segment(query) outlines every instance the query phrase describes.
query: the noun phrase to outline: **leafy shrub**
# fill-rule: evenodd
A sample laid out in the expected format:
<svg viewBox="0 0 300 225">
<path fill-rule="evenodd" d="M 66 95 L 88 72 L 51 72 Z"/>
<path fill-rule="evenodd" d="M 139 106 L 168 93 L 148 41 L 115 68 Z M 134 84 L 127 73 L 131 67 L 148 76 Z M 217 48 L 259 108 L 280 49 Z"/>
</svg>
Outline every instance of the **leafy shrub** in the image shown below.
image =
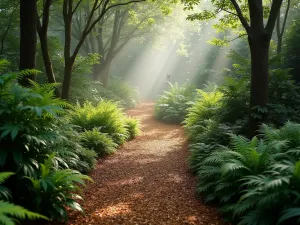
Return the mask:
<svg viewBox="0 0 300 225">
<path fill-rule="evenodd" d="M 55 158 L 60 167 L 70 169 L 74 169 L 86 174 L 94 168 L 96 161 L 97 154 L 92 150 L 86 148 L 81 144 L 81 140 L 80 135 L 76 130 L 76 126 L 70 124 L 64 119 L 59 119 L 56 126 L 56 130 L 63 138 L 57 140 L 51 143 L 45 147 L 48 154 L 56 153 Z"/>
<path fill-rule="evenodd" d="M 102 100 L 95 106 L 88 102 L 84 103 L 83 106 L 77 105 L 74 110 L 75 111 L 70 112 L 70 122 L 80 127 L 82 131 L 87 130 L 91 130 L 95 128 L 99 129 L 100 133 L 106 133 L 113 139 L 115 143 L 120 144 L 124 143 L 129 137 L 128 129 L 126 129 L 125 116 L 121 109 L 120 109 L 116 103 L 106 100 Z"/>
<path fill-rule="evenodd" d="M 268 120 L 267 122 L 276 126 L 281 126 L 288 121 L 300 122 L 299 112 L 300 110 L 299 106 L 300 98 L 300 89 L 292 79 L 290 74 L 291 70 L 289 69 L 271 69 L 269 73 L 270 74 L 269 93 L 269 103 L 266 108 L 261 109 L 259 108 L 255 108 L 251 109 L 251 116 L 260 117 L 266 113 Z M 221 110 L 219 112 L 221 123 L 235 123 L 236 120 L 244 120 L 245 127 L 247 126 L 249 113 L 250 113 L 249 105 L 250 97 L 250 61 L 234 52 L 231 52 L 231 57 L 237 60 L 238 64 L 234 64 L 232 69 L 228 71 L 227 77 L 224 84 L 218 89 L 223 94 Z M 271 65 L 275 63 L 278 57 L 276 56 L 270 59 L 269 63 Z"/>
<path fill-rule="evenodd" d="M 32 197 L 36 207 L 36 211 L 43 212 L 53 220 L 65 221 L 67 218 L 67 212 L 66 207 L 78 211 L 82 211 L 81 206 L 75 201 L 82 198 L 77 194 L 81 189 L 81 185 L 85 185 L 85 180 L 92 181 L 88 176 L 80 174 L 80 173 L 74 170 L 67 169 L 59 170 L 53 166 L 53 156 L 51 156 L 45 160 L 43 164 L 40 164 L 40 169 L 37 178 L 27 177 L 31 182 L 32 186 L 33 195 Z"/>
<path fill-rule="evenodd" d="M 47 217 L 41 215 L 30 211 L 20 206 L 18 206 L 3 200 L 7 200 L 11 198 L 11 194 L 7 188 L 1 185 L 7 179 L 15 173 L 7 172 L 3 172 L 1 173 L 0 174 L 0 223 L 4 225 L 15 225 L 18 221 L 15 219 L 19 219 L 23 220 L 28 218 L 28 219 L 32 220 L 41 219 L 46 219 L 47 221 Z"/>
<path fill-rule="evenodd" d="M 247 225 L 258 224 L 263 224 L 270 225 L 279 223 L 286 224 L 296 224 L 300 215 L 295 209 L 300 206 L 299 192 L 300 178 L 299 174 L 300 162 L 298 162 L 300 158 L 300 124 L 288 122 L 280 129 L 275 129 L 263 124 L 261 131 L 262 139 L 254 138 L 249 140 L 241 136 L 231 135 L 230 147 L 207 145 L 198 143 L 193 146 L 194 152 L 191 166 L 197 173 L 199 180 L 197 191 L 205 196 L 206 201 L 212 201 L 222 204 L 222 211 L 233 220 L 238 223 Z"/>
<path fill-rule="evenodd" d="M 201 90 L 197 90 L 198 94 L 194 104 L 188 109 L 188 113 L 187 116 L 184 121 L 185 126 L 189 139 L 193 141 L 192 139 L 197 139 L 198 135 L 205 131 L 206 127 L 207 124 L 211 124 L 208 120 L 213 118 L 216 114 L 221 104 L 220 103 L 220 99 L 222 98 L 222 94 L 221 93 L 217 91 L 211 92 L 205 92 Z"/>
<path fill-rule="evenodd" d="M 7 74 L 0 76 L 0 134 L 0 146 L 1 150 L 0 167 L 12 171 L 22 171 L 23 174 L 28 175 L 33 175 L 39 158 L 43 158 L 43 155 L 41 151 L 42 147 L 53 141 L 63 138 L 55 131 L 55 123 L 57 116 L 63 112 L 63 107 L 68 106 L 68 104 L 58 99 L 53 98 L 54 95 L 53 90 L 54 85 L 39 85 L 33 82 L 32 81 L 33 88 L 26 88 L 22 87 L 15 82 L 20 76 L 26 75 L 27 71 L 16 74 Z M 14 160 L 8 162 L 11 157 Z"/>
<path fill-rule="evenodd" d="M 46 174 L 39 174 L 46 169 L 40 164 L 50 155 L 57 151 L 56 156 L 52 159 L 53 163 L 57 169 L 64 168 L 75 168 L 81 170 L 88 170 L 95 159 L 95 153 L 90 152 L 79 145 L 79 140 L 76 139 L 72 126 L 60 118 L 65 114 L 64 108 L 72 108 L 69 104 L 60 99 L 54 98 L 54 89 L 58 86 L 55 84 L 48 84 L 40 85 L 31 81 L 31 87 L 23 87 L 18 84 L 17 80 L 31 73 L 38 73 L 34 70 L 27 70 L 22 72 L 5 74 L 0 76 L 0 167 L 1 171 L 12 171 L 16 174 L 5 183 L 11 192 L 14 202 L 33 210 L 33 198 L 31 198 L 32 191 L 29 187 L 30 181 L 24 179 L 24 175 L 33 181 L 38 182 L 38 177 L 42 177 Z M 49 184 L 51 176 L 41 180 L 41 196 L 37 196 L 36 201 L 40 206 L 37 212 L 47 213 L 50 208 L 52 218 L 56 217 L 55 213 L 62 215 L 61 209 L 51 211 L 51 207 L 57 206 L 61 204 L 66 205 L 62 196 L 57 196 L 55 200 L 44 196 L 44 192 L 49 191 L 55 187 Z M 13 210 L 19 210 L 19 214 L 15 211 L 10 214 L 2 210 L 1 218 L 7 219 L 9 215 L 24 218 L 27 212 L 29 218 L 35 218 L 34 214 L 30 214 L 25 210 L 18 208 L 11 208 Z M 74 178 L 78 181 L 82 183 L 79 179 L 82 175 L 78 172 L 73 176 L 71 172 L 67 175 Z M 54 175 L 72 170 L 58 170 L 50 175 Z M 5 207 L 14 207 L 11 204 L 0 202 Z M 49 209 L 45 205 L 49 204 Z M 53 201 L 50 205 L 49 201 Z"/>
<path fill-rule="evenodd" d="M 170 87 L 168 91 L 165 91 L 163 95 L 159 97 L 160 98 L 156 101 L 155 108 L 155 117 L 159 120 L 172 123 L 181 123 L 184 119 L 187 113 L 187 109 L 191 106 L 191 102 L 194 98 L 195 94 L 195 87 L 191 84 L 187 82 L 181 86 L 180 87 L 178 83 L 173 84 L 169 83 Z"/>
<path fill-rule="evenodd" d="M 243 186 L 247 187 L 242 196 L 240 201 L 235 204 L 232 209 L 236 216 L 242 216 L 240 224 L 250 225 L 255 224 L 258 222 L 266 224 L 299 224 L 300 214 L 299 210 L 300 202 L 299 192 L 300 188 L 300 161 L 294 163 L 290 161 L 282 161 L 281 163 L 277 163 L 269 167 L 269 170 L 262 174 L 255 176 L 246 176 L 243 180 Z M 299 149 L 297 153 L 300 153 Z"/>
<path fill-rule="evenodd" d="M 125 121 L 127 130 L 128 130 L 129 134 L 129 140 L 133 139 L 140 134 L 141 130 L 140 129 L 140 125 L 139 121 L 135 119 L 130 117 L 126 117 Z"/>
<path fill-rule="evenodd" d="M 94 106 L 98 104 L 97 103 L 103 99 L 112 101 L 116 102 L 120 105 L 125 108 L 131 108 L 135 107 L 138 102 L 138 92 L 136 88 L 127 82 L 123 80 L 115 79 L 111 79 L 106 89 L 101 83 L 96 81 L 96 82 L 85 76 L 80 76 L 75 74 L 74 79 L 72 79 L 72 87 L 70 95 L 70 101 L 74 103 L 78 102 L 82 104 L 86 101 L 92 102 Z"/>
<path fill-rule="evenodd" d="M 109 136 L 109 135 L 102 133 L 96 128 L 95 128 L 92 130 L 83 132 L 81 135 L 82 137 L 82 142 L 84 146 L 95 151 L 99 157 L 100 157 L 114 153 L 118 145 L 114 143 L 114 142 Z"/>
<path fill-rule="evenodd" d="M 128 108 L 132 108 L 135 107 L 138 102 L 138 92 L 136 88 L 126 81 L 115 78 L 114 79 L 110 79 L 107 89 L 113 93 L 113 94 L 119 98 L 119 102 L 121 103 L 122 107 Z"/>
</svg>

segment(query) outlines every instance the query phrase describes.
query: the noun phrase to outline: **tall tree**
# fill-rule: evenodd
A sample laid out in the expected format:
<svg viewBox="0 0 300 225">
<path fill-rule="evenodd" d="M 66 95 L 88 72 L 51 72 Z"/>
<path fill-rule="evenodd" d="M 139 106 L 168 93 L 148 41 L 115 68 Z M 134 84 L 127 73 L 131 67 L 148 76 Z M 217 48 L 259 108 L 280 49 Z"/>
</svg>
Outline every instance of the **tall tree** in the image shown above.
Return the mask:
<svg viewBox="0 0 300 225">
<path fill-rule="evenodd" d="M 163 5 L 160 3 L 150 3 L 146 4 L 134 4 L 129 7 L 124 7 L 113 10 L 104 17 L 94 28 L 86 40 L 82 49 L 86 53 L 98 53 L 100 56 L 100 63 L 95 65 L 93 71 L 94 79 L 102 82 L 103 86 L 107 85 L 111 63 L 116 56 L 126 45 L 130 40 L 147 35 L 151 32 L 151 28 L 157 19 L 161 19 L 164 15 L 160 7 Z M 83 16 L 89 8 L 88 5 L 84 10 L 80 11 L 76 19 L 74 27 L 73 35 L 77 40 L 82 30 Z"/>
<path fill-rule="evenodd" d="M 64 56 L 65 62 L 65 67 L 63 84 L 62 91 L 62 98 L 68 99 L 69 95 L 72 75 L 73 66 L 76 58 L 87 37 L 92 31 L 97 23 L 98 23 L 103 19 L 107 12 L 114 8 L 131 4 L 146 1 L 144 0 L 140 0 L 118 1 L 117 2 L 110 0 L 95 0 L 92 2 L 92 6 L 90 10 L 86 15 L 87 20 L 82 31 L 78 40 L 77 45 L 76 43 L 73 51 L 72 48 L 72 31 L 73 25 L 72 21 L 74 17 L 75 12 L 82 6 L 83 0 L 78 0 L 75 4 L 75 0 L 63 0 L 63 16 L 65 32 Z M 100 10 L 99 14 L 96 13 Z"/>
<path fill-rule="evenodd" d="M 40 41 L 41 48 L 44 64 L 45 70 L 48 80 L 49 83 L 55 83 L 56 81 L 49 52 L 48 39 L 48 31 L 50 16 L 50 9 L 53 2 L 53 0 L 43 0 L 42 3 L 42 9 L 41 16 L 38 13 L 36 17 L 37 21 L 37 29 Z M 40 21 L 40 16 L 41 18 L 41 20 Z"/>
<path fill-rule="evenodd" d="M 36 66 L 36 53 L 37 33 L 37 22 L 36 18 L 37 12 L 37 0 L 20 0 L 20 60 L 19 69 L 21 70 L 30 69 L 34 69 Z M 30 85 L 28 79 L 34 80 L 35 78 L 34 74 L 31 75 L 20 80 L 20 84 L 26 86 Z"/>
<path fill-rule="evenodd" d="M 286 0 L 286 7 L 285 11 L 283 15 L 283 20 L 281 24 L 281 16 L 280 9 L 277 18 L 276 26 L 277 42 L 277 54 L 280 54 L 282 51 L 282 45 L 283 37 L 286 26 L 287 20 L 291 5 L 291 0 Z"/>
<path fill-rule="evenodd" d="M 219 0 L 210 2 L 216 7 L 216 11 L 206 10 L 204 12 L 192 14 L 189 18 L 192 19 L 205 19 L 216 18 L 216 14 L 222 12 L 229 13 L 221 19 L 221 24 L 229 23 L 231 27 L 236 26 L 233 21 L 239 20 L 247 35 L 251 54 L 251 79 L 250 102 L 250 107 L 249 126 L 250 136 L 254 135 L 257 131 L 261 123 L 266 119 L 264 113 L 259 116 L 252 116 L 258 114 L 257 111 L 262 112 L 266 109 L 268 101 L 269 69 L 269 51 L 272 34 L 274 29 L 281 5 L 283 0 L 273 0 L 269 9 L 267 5 L 263 4 L 263 0 L 250 0 L 246 1 L 228 0 Z M 184 0 L 187 7 L 186 9 L 194 9 L 194 6 L 199 4 L 200 1 L 196 0 Z M 265 24 L 265 17 L 267 22 Z"/>
</svg>

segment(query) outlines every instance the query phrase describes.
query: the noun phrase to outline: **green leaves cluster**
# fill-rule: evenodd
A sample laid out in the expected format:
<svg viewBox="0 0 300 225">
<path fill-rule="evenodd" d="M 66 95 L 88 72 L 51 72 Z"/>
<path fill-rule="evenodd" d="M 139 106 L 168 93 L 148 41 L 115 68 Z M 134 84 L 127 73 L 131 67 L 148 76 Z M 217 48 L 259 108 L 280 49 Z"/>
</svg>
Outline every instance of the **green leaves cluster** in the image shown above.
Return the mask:
<svg viewBox="0 0 300 225">
<path fill-rule="evenodd" d="M 77 200 L 81 198 L 79 194 L 86 181 L 92 181 L 89 177 L 82 174 L 80 172 L 86 173 L 93 169 L 96 161 L 96 157 L 111 153 L 121 144 L 138 134 L 139 129 L 137 120 L 127 118 L 117 104 L 109 101 L 100 101 L 96 108 L 90 103 L 86 103 L 82 108 L 79 104 L 75 107 L 64 101 L 53 96 L 58 84 L 39 84 L 30 80 L 31 87 L 23 87 L 18 84 L 17 80 L 31 73 L 39 73 L 33 69 L 16 73 L 9 73 L 0 75 L 0 171 L 11 171 L 0 175 L 0 182 L 4 182 L 7 177 L 12 176 L 0 189 L 0 223 L 7 225 L 14 224 L 15 219 L 44 219 L 48 218 L 52 220 L 65 221 L 67 217 L 67 208 L 79 211 L 83 211 Z M 6 61 L 0 61 L 0 70 L 5 71 L 8 64 Z M 4 202 L 12 199 L 23 207 L 16 206 L 9 202 Z M 27 208 L 47 216 L 47 217 L 29 211 L 23 208 Z M 70 121 L 76 123 L 71 125 Z"/>
<path fill-rule="evenodd" d="M 211 202 L 217 202 L 222 205 L 221 211 L 232 220 L 244 225 L 257 224 L 295 224 L 299 218 L 299 214 L 293 214 L 295 208 L 299 207 L 299 155 L 300 155 L 298 142 L 300 128 L 299 124 L 289 123 L 277 130 L 266 125 L 262 126 L 261 132 L 262 134 L 261 139 L 254 137 L 251 141 L 241 136 L 232 135 L 229 147 L 222 146 L 217 148 L 207 157 L 203 159 L 197 168 L 197 176 L 201 177 L 197 190 L 200 193 L 204 194 L 206 201 Z"/>
<path fill-rule="evenodd" d="M 195 94 L 195 88 L 191 83 L 187 82 L 181 86 L 177 83 L 173 84 L 169 83 L 169 90 L 164 92 L 164 94 L 160 96 L 155 105 L 155 117 L 160 120 L 167 122 L 174 123 L 181 123 L 184 119 L 187 113 L 187 110 L 191 104 L 194 98 Z"/>
</svg>

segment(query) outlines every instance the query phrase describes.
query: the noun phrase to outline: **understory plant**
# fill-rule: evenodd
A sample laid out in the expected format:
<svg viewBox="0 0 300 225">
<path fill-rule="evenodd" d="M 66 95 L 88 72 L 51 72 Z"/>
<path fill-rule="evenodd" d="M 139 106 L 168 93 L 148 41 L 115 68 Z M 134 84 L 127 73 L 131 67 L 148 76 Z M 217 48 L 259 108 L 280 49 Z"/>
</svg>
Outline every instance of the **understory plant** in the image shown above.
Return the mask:
<svg viewBox="0 0 300 225">
<path fill-rule="evenodd" d="M 180 86 L 178 83 L 173 84 L 169 83 L 169 90 L 164 92 L 157 100 L 155 106 L 155 117 L 160 120 L 171 123 L 181 123 L 184 119 L 187 113 L 187 109 L 189 108 L 193 101 L 196 93 L 194 85 L 188 82 L 187 82 Z"/>
<path fill-rule="evenodd" d="M 54 166 L 53 163 L 54 155 L 52 155 L 41 164 L 40 165 L 38 174 L 35 178 L 31 177 L 25 177 L 30 180 L 32 184 L 32 197 L 35 204 L 35 210 L 38 212 L 42 212 L 46 214 L 52 220 L 65 221 L 67 218 L 67 211 L 66 207 L 78 211 L 83 211 L 80 205 L 77 201 L 78 199 L 82 199 L 79 194 L 86 181 L 93 181 L 87 176 L 81 174 L 77 171 L 69 169 L 60 169 Z"/>
<path fill-rule="evenodd" d="M 106 156 L 104 155 L 109 155 L 115 152 L 118 146 L 112 139 L 109 135 L 105 133 L 101 133 L 98 128 L 93 128 L 92 130 L 88 130 L 82 133 L 81 136 L 81 140 L 84 146 L 95 151 L 99 157 Z"/>
<path fill-rule="evenodd" d="M 102 100 L 95 106 L 89 102 L 84 103 L 81 107 L 78 103 L 74 110 L 70 112 L 70 122 L 80 127 L 80 131 L 82 132 L 86 130 L 90 131 L 96 128 L 102 133 L 107 134 L 115 143 L 119 145 L 123 143 L 130 138 L 130 134 L 126 122 L 127 118 L 122 110 L 117 103 L 110 101 L 106 100 Z M 134 127 L 138 126 L 137 122 Z"/>
<path fill-rule="evenodd" d="M 62 171 L 72 171 L 67 176 L 74 177 L 77 181 L 82 175 L 78 172 L 74 172 L 70 168 L 88 172 L 95 160 L 95 153 L 82 147 L 79 140 L 74 137 L 77 135 L 71 132 L 75 130 L 65 120 L 66 108 L 72 108 L 69 103 L 55 97 L 54 92 L 58 84 L 38 84 L 33 81 L 29 81 L 30 87 L 24 87 L 19 85 L 17 81 L 33 73 L 38 75 L 38 71 L 32 70 L 26 70 L 21 72 L 11 73 L 7 73 L 0 76 L 0 171 L 11 171 L 15 174 L 9 178 L 5 183 L 5 187 L 10 191 L 12 198 L 10 199 L 11 203 L 4 202 L 1 218 L 7 219 L 5 216 L 25 219 L 27 213 L 29 218 L 46 218 L 24 210 L 22 207 L 29 209 L 48 216 L 52 218 L 59 218 L 62 214 L 61 210 L 51 210 L 51 207 L 61 204 L 66 205 L 64 197 L 58 192 L 47 195 L 47 198 L 39 198 L 35 191 L 31 187 L 29 180 L 35 181 L 44 176 L 41 173 L 44 160 L 54 153 L 57 153 L 51 160 L 57 171 L 51 175 L 58 174 Z M 44 180 L 40 180 L 43 187 L 43 194 L 55 186 L 49 183 L 51 176 Z M 55 201 L 55 205 L 53 201 L 48 207 L 43 207 L 54 195 L 58 196 Z M 11 214 L 5 211 L 8 206 L 11 210 Z M 22 206 L 16 208 L 11 204 L 16 204 Z M 41 206 L 35 207 L 37 203 Z M 28 180 L 23 178 L 28 176 Z M 0 71 L 4 71 L 0 67 Z"/>
<path fill-rule="evenodd" d="M 222 207 L 221 209 L 225 216 L 236 223 L 243 225 L 247 225 L 260 224 L 264 225 L 281 224 L 298 224 L 300 217 L 300 213 L 295 209 L 300 207 L 299 197 L 300 195 L 299 183 L 300 153 L 299 147 L 300 133 L 300 125 L 294 123 L 288 122 L 280 129 L 275 129 L 266 125 L 262 125 L 260 138 L 256 137 L 250 140 L 242 136 L 231 135 L 230 146 L 220 146 L 213 150 L 211 146 L 201 145 L 201 152 L 197 152 L 197 157 L 202 157 L 201 161 L 197 160 L 193 165 L 199 179 L 197 191 L 205 197 L 206 201 L 219 203 Z"/>
<path fill-rule="evenodd" d="M 47 220 L 48 218 L 44 216 L 37 213 L 32 212 L 20 206 L 14 204 L 8 201 L 12 198 L 10 191 L 9 191 L 6 187 L 2 185 L 8 178 L 14 175 L 14 173 L 10 172 L 1 172 L 0 175 L 0 224 L 5 225 L 14 225 L 20 222 L 17 220 L 27 220 L 25 219 L 34 220 L 38 220 L 36 219 L 43 220 L 41 219 Z"/>
</svg>

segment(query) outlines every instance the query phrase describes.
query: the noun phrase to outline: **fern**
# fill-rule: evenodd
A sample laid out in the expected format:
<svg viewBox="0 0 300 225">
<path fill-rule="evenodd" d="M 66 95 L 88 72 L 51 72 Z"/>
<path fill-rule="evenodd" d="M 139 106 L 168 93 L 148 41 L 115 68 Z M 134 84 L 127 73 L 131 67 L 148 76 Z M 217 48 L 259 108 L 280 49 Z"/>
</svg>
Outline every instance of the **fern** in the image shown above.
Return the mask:
<svg viewBox="0 0 300 225">
<path fill-rule="evenodd" d="M 187 109 L 191 106 L 194 99 L 196 93 L 195 91 L 195 87 L 191 84 L 187 82 L 181 86 L 177 83 L 173 84 L 169 83 L 169 90 L 164 92 L 164 94 L 159 97 L 156 102 L 155 107 L 155 117 L 160 120 L 171 123 L 181 123 L 184 119 L 187 113 Z"/>
<path fill-rule="evenodd" d="M 4 225 L 13 225 L 17 224 L 16 218 L 17 219 L 23 219 L 23 220 L 28 218 L 30 220 L 42 219 L 47 220 L 47 217 L 44 216 L 37 213 L 32 212 L 27 210 L 20 206 L 17 206 L 11 203 L 5 202 L 1 200 L 0 201 L 0 223 Z"/>
</svg>

